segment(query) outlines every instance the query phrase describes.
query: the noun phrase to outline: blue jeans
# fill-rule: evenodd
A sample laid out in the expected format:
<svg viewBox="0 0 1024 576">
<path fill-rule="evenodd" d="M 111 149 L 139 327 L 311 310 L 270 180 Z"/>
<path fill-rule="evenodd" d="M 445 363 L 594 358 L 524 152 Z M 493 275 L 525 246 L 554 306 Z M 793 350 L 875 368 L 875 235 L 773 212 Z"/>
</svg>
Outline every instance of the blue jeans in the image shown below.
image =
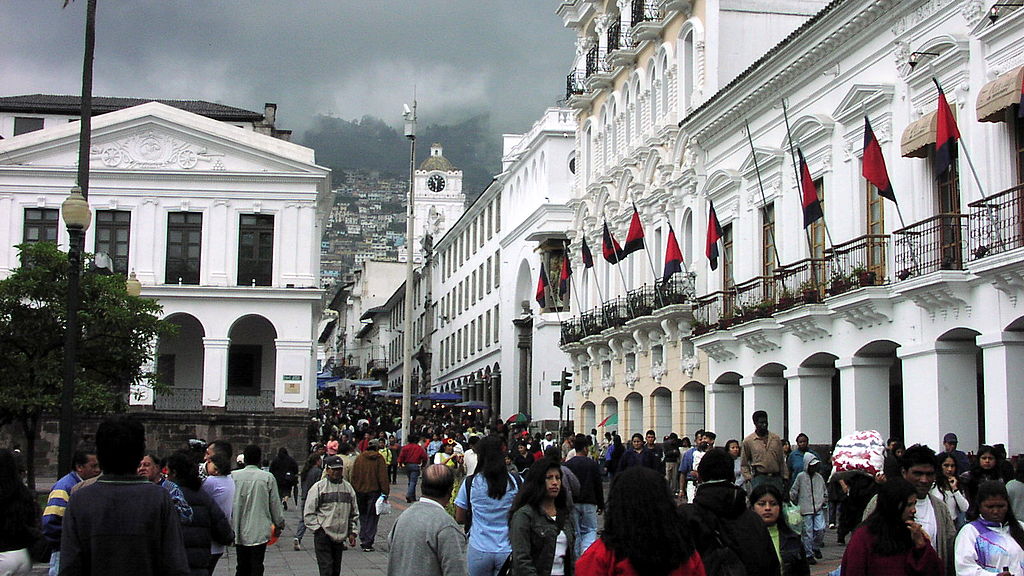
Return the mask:
<svg viewBox="0 0 1024 576">
<path fill-rule="evenodd" d="M 476 550 L 473 546 L 468 546 L 467 559 L 468 572 L 469 576 L 495 576 L 510 554 L 503 552 L 484 552 Z"/>
<path fill-rule="evenodd" d="M 597 505 L 576 503 L 574 507 L 576 511 L 577 519 L 576 558 L 582 557 L 582 555 L 597 538 Z"/>
<path fill-rule="evenodd" d="M 406 494 L 406 501 L 410 503 L 414 502 L 416 498 L 416 488 L 420 473 L 420 464 L 406 464 L 405 468 L 408 478 L 408 486 Z"/>
<path fill-rule="evenodd" d="M 824 508 L 816 513 L 803 515 L 804 529 L 802 536 L 803 545 L 807 557 L 813 557 L 815 550 L 819 550 L 823 544 L 825 525 L 826 512 Z"/>
</svg>

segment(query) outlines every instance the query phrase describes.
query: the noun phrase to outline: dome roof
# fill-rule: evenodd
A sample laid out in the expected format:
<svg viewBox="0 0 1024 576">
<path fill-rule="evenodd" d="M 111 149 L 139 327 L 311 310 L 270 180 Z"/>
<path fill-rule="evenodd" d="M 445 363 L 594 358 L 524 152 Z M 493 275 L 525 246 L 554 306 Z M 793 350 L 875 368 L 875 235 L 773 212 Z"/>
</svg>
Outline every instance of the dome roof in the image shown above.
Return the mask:
<svg viewBox="0 0 1024 576">
<path fill-rule="evenodd" d="M 450 161 L 443 157 L 442 152 L 442 147 L 440 143 L 434 143 L 431 145 L 430 156 L 420 164 L 420 171 L 442 171 L 446 172 L 456 170 Z"/>
</svg>

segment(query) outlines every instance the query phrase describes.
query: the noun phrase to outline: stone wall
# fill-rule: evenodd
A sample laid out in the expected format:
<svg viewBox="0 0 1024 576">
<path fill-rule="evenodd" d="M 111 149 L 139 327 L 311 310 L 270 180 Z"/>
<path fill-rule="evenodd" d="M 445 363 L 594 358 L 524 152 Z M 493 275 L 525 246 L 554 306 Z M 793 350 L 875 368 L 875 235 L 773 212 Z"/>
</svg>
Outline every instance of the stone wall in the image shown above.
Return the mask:
<svg viewBox="0 0 1024 576">
<path fill-rule="evenodd" d="M 164 456 L 188 447 L 188 440 L 196 438 L 208 441 L 223 439 L 232 443 L 235 453 L 239 454 L 247 444 L 256 444 L 262 448 L 265 460 L 272 460 L 281 446 L 285 446 L 300 465 L 308 450 L 307 431 L 310 415 L 303 411 L 290 410 L 272 414 L 196 413 L 155 412 L 148 407 L 129 411 L 145 423 L 148 450 Z M 58 439 L 59 426 L 56 417 L 43 418 L 36 446 L 36 477 L 41 478 L 57 477 Z M 78 444 L 94 444 L 96 429 L 103 417 L 81 416 L 76 418 L 76 437 Z M 19 444 L 24 451 L 26 445 L 20 426 L 13 425 L 0 428 L 0 446 L 11 447 Z"/>
</svg>

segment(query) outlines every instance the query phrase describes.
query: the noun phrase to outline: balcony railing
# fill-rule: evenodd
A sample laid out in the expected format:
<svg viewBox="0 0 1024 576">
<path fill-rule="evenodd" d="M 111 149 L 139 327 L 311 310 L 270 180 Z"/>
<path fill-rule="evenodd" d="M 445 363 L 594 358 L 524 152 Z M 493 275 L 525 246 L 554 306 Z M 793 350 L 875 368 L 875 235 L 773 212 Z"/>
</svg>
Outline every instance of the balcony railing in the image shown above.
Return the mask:
<svg viewBox="0 0 1024 576">
<path fill-rule="evenodd" d="M 784 309 L 798 303 L 811 303 L 818 302 L 823 298 L 827 285 L 829 262 L 826 258 L 805 258 L 778 268 L 775 274 L 776 289 L 779 301 L 779 308 Z"/>
<path fill-rule="evenodd" d="M 693 306 L 694 332 L 697 335 L 718 327 L 724 328 L 729 326 L 735 315 L 735 292 L 731 290 L 714 292 L 696 299 Z"/>
<path fill-rule="evenodd" d="M 660 0 L 633 0 L 631 6 L 631 21 L 634 26 L 640 23 L 650 21 L 656 21 L 661 19 L 662 11 Z"/>
<path fill-rule="evenodd" d="M 566 99 L 569 99 L 570 97 L 584 93 L 584 82 L 585 76 L 578 70 L 574 68 L 567 76 L 566 81 Z"/>
<path fill-rule="evenodd" d="M 609 71 L 610 67 L 607 60 L 607 53 L 599 46 L 594 46 L 586 53 L 586 60 L 585 77 L 588 78 L 598 73 Z"/>
<path fill-rule="evenodd" d="M 1024 185 L 1019 185 L 982 200 L 970 203 L 970 253 L 969 258 L 973 260 L 1015 249 L 1024 246 Z"/>
<path fill-rule="evenodd" d="M 154 395 L 154 408 L 162 411 L 185 412 L 199 412 L 202 408 L 202 388 L 171 387 L 165 392 L 158 393 Z"/>
<path fill-rule="evenodd" d="M 968 215 L 955 213 L 940 214 L 898 230 L 894 232 L 895 241 L 897 277 L 901 280 L 914 276 L 924 275 L 939 270 L 962 270 L 964 259 L 964 239 L 968 236 L 967 231 Z"/>
<path fill-rule="evenodd" d="M 682 274 L 675 274 L 666 281 L 659 281 L 653 284 L 647 284 L 628 292 L 626 296 L 615 298 L 606 302 L 601 306 L 585 312 L 576 317 L 561 322 L 561 341 L 563 345 L 576 342 L 585 337 L 597 334 L 607 329 L 623 326 L 631 319 L 647 316 L 669 305 L 686 303 L 692 300 L 692 281 L 690 277 Z"/>
<path fill-rule="evenodd" d="M 878 235 L 868 234 L 834 246 L 829 252 L 834 268 L 848 276 L 861 287 L 885 283 L 887 276 L 886 269 L 889 235 Z"/>
<path fill-rule="evenodd" d="M 617 50 L 621 48 L 620 42 L 621 32 L 621 20 L 615 18 L 609 26 L 606 34 L 607 44 L 607 51 L 610 52 Z"/>
<path fill-rule="evenodd" d="M 260 390 L 259 395 L 238 395 L 229 393 L 226 397 L 226 412 L 232 412 L 263 413 L 269 412 L 273 412 L 274 406 L 275 390 Z"/>
</svg>

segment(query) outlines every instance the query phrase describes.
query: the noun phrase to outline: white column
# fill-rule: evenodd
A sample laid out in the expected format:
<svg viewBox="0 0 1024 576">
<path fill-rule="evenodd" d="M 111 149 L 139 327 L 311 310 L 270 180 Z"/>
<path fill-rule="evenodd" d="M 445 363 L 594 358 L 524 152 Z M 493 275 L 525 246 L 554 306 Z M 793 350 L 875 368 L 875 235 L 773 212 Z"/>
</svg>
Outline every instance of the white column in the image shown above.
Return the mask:
<svg viewBox="0 0 1024 576">
<path fill-rule="evenodd" d="M 159 203 L 156 198 L 148 197 L 143 199 L 141 205 L 133 215 L 132 232 L 130 247 L 130 266 L 134 266 L 138 280 L 144 284 L 158 284 L 158 279 L 163 279 L 166 250 L 166 213 L 159 210 Z"/>
<path fill-rule="evenodd" d="M 978 336 L 977 341 L 983 352 L 985 408 L 985 434 L 984 443 L 989 444 L 1004 443 L 1009 454 L 1014 454 L 1024 451 L 1024 421 L 1018 411 L 1024 403 L 1024 381 L 1021 377 L 1024 372 L 1024 333 L 1016 332 L 1002 332 Z M 969 445 L 961 441 L 961 445 L 968 449 L 973 449 L 973 445 Z"/>
<path fill-rule="evenodd" d="M 752 415 L 755 411 L 763 410 L 768 413 L 769 428 L 780 435 L 783 428 L 784 414 L 784 387 L 786 382 L 785 378 L 772 376 L 759 376 L 755 375 L 747 382 L 742 382 L 744 406 L 741 418 L 744 436 L 754 431 Z M 743 437 L 734 437 L 740 439 Z"/>
<path fill-rule="evenodd" d="M 275 408 L 291 408 L 306 409 L 311 408 L 308 403 L 307 388 L 315 384 L 315 375 L 313 371 L 314 346 L 312 340 L 295 339 L 297 340 L 275 339 L 276 355 L 275 396 Z"/>
<path fill-rule="evenodd" d="M 233 286 L 237 280 L 237 274 L 231 273 L 237 264 L 237 240 L 232 241 L 232 231 L 238 230 L 236 225 L 229 220 L 230 201 L 219 199 L 213 202 L 213 206 L 209 211 L 209 222 L 207 226 L 211 243 L 208 249 L 202 250 L 206 258 L 203 266 L 209 269 L 209 284 L 216 286 Z"/>
<path fill-rule="evenodd" d="M 832 425 L 832 407 L 831 384 L 835 369 L 824 367 L 798 367 L 784 372 L 788 382 L 789 424 L 790 436 L 794 438 L 801 433 L 806 434 L 812 443 L 819 444 L 831 443 Z"/>
<path fill-rule="evenodd" d="M 976 356 L 977 349 L 972 341 L 938 341 L 934 344 L 896 350 L 903 363 L 904 384 L 903 389 L 904 401 L 905 445 L 920 443 L 935 447 L 941 446 L 942 436 L 948 432 L 955 432 L 964 447 L 973 447 L 978 445 L 977 423 Z"/>
<path fill-rule="evenodd" d="M 845 435 L 857 430 L 876 430 L 885 438 L 890 430 L 889 415 L 889 369 L 894 359 L 888 357 L 876 358 L 854 356 L 850 358 L 837 360 L 836 367 L 840 373 L 840 396 L 842 409 L 841 420 L 841 433 Z"/>
<path fill-rule="evenodd" d="M 742 438 L 742 429 L 743 394 L 740 386 L 736 385 L 715 383 L 707 386 L 709 408 L 708 412 L 709 418 L 705 428 L 715 432 L 718 438 L 726 439 L 733 438 Z"/>
<path fill-rule="evenodd" d="M 224 407 L 226 403 L 228 357 L 230 338 L 217 338 L 203 337 L 204 353 L 203 388 L 203 406 L 211 406 Z"/>
<path fill-rule="evenodd" d="M 0 196 L 0 214 L 7 216 L 0 217 L 0 246 L 5 247 L 0 255 L 0 277 L 6 278 L 11 271 L 18 266 L 17 251 L 12 247 L 21 241 L 13 239 L 13 229 L 17 220 L 24 218 L 24 212 L 16 209 L 12 194 L 3 192 Z"/>
</svg>

